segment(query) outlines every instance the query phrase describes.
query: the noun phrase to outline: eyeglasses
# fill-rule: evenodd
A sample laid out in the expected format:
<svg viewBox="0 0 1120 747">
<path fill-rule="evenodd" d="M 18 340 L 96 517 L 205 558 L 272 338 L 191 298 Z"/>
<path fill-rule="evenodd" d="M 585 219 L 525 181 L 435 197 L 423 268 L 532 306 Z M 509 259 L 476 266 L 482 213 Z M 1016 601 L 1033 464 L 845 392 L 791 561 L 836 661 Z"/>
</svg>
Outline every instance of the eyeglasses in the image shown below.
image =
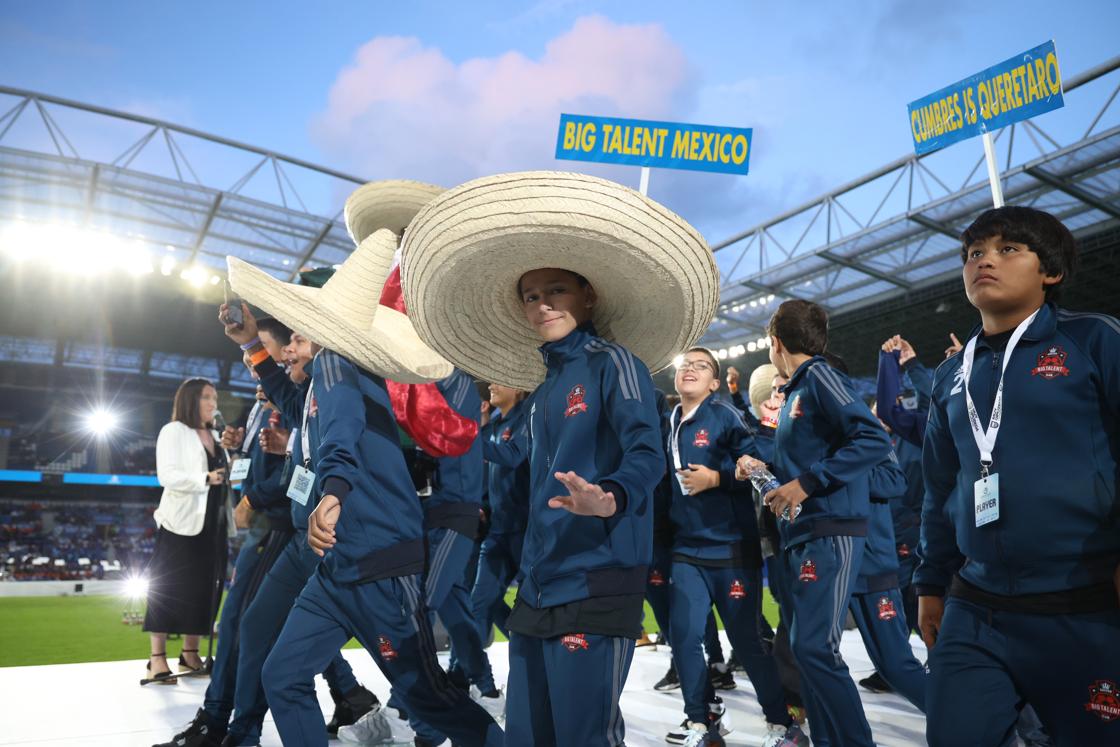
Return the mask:
<svg viewBox="0 0 1120 747">
<path fill-rule="evenodd" d="M 693 370 L 699 373 L 707 373 L 715 371 L 709 362 L 700 360 L 698 361 L 686 361 L 688 360 L 682 362 L 678 368 L 678 370 L 683 371 Z"/>
</svg>

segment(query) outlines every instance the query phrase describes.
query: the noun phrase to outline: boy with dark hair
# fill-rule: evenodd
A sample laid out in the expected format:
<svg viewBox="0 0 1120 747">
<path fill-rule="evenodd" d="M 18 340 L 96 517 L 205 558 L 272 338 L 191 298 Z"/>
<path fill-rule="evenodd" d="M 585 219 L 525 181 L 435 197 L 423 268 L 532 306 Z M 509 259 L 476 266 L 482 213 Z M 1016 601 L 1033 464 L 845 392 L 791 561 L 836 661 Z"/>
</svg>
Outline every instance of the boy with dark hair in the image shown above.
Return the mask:
<svg viewBox="0 0 1120 747">
<path fill-rule="evenodd" d="M 963 276 L 967 298 L 981 313 L 982 324 L 963 348 L 937 369 L 924 449 L 925 493 L 918 572 L 919 622 L 930 653 L 927 736 L 931 745 L 960 744 L 962 723 L 967 723 L 971 744 L 1000 746 L 1013 740 L 1017 712 L 1029 701 L 1058 745 L 1114 744 L 1120 741 L 1120 609 L 1114 578 L 1120 559 L 1120 509 L 1116 490 L 1120 436 L 1120 322 L 1106 315 L 1063 311 L 1050 302 L 1077 265 L 1073 236 L 1057 218 L 1029 207 L 1007 207 L 986 211 L 962 235 Z M 958 551 L 966 558 L 956 571 Z"/>
<path fill-rule="evenodd" d="M 822 355 L 827 344 L 828 318 L 824 309 L 805 300 L 784 301 L 770 321 L 770 359 L 788 382 L 775 436 L 774 474 L 783 484 L 762 498 L 781 521 L 779 527 L 790 581 L 793 612 L 792 647 L 802 672 L 803 697 L 814 739 L 848 747 L 872 747 L 871 733 L 855 686 L 839 652 L 842 625 L 858 573 L 868 529 L 870 472 L 888 457 L 891 450 L 885 432 L 854 390 L 848 377 L 830 367 Z M 739 461 L 739 472 L 744 476 L 760 463 L 747 457 Z"/>
</svg>

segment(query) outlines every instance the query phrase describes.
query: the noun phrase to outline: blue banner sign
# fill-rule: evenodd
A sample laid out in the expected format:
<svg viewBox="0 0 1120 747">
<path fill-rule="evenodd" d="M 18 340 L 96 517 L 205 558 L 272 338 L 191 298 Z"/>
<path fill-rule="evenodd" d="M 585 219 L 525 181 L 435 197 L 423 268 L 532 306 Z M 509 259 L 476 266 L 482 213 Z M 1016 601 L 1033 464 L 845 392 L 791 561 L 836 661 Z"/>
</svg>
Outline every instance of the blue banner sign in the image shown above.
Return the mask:
<svg viewBox="0 0 1120 747">
<path fill-rule="evenodd" d="M 0 471 L 0 481 L 7 482 L 30 482 L 37 483 L 41 481 L 41 472 L 28 470 L 11 470 L 5 469 Z"/>
<path fill-rule="evenodd" d="M 63 484 L 124 486 L 159 487 L 158 478 L 153 475 L 127 475 L 92 473 L 63 473 Z"/>
<path fill-rule="evenodd" d="M 556 159 L 576 160 L 664 168 L 681 169 L 747 175 L 753 129 L 655 121 L 561 114 L 555 154 Z"/>
<path fill-rule="evenodd" d="M 940 149 L 956 142 L 989 132 L 1064 106 L 1061 77 L 1054 44 L 1052 40 L 909 104 L 908 110 L 915 151 L 919 155 Z"/>
</svg>

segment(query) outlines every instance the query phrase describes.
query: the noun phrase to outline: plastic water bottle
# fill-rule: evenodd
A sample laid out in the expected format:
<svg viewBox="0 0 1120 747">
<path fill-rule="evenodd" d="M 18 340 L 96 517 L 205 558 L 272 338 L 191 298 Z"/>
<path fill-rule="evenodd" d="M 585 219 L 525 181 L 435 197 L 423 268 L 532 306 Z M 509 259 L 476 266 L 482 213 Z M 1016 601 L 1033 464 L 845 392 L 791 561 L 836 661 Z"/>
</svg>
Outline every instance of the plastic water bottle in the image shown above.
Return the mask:
<svg viewBox="0 0 1120 747">
<path fill-rule="evenodd" d="M 779 488 L 781 484 L 773 474 L 763 466 L 759 466 L 752 469 L 749 474 L 749 478 L 753 486 L 758 492 L 760 496 L 764 496 L 771 491 Z"/>
</svg>

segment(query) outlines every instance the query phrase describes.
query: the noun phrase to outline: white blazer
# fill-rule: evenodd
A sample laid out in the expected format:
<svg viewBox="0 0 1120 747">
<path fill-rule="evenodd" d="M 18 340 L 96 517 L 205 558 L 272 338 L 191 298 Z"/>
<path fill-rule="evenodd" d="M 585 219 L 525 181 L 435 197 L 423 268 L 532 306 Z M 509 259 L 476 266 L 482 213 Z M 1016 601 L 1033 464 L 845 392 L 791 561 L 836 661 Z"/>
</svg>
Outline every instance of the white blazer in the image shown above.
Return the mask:
<svg viewBox="0 0 1120 747">
<path fill-rule="evenodd" d="M 196 431 L 182 422 L 174 421 L 164 425 L 159 434 L 156 447 L 157 477 L 164 490 L 154 518 L 158 526 L 178 535 L 193 536 L 200 534 L 204 525 L 209 490 L 207 453 Z M 236 536 L 231 505 L 225 501 L 228 536 Z M 215 446 L 220 449 L 220 436 L 215 432 Z"/>
</svg>

